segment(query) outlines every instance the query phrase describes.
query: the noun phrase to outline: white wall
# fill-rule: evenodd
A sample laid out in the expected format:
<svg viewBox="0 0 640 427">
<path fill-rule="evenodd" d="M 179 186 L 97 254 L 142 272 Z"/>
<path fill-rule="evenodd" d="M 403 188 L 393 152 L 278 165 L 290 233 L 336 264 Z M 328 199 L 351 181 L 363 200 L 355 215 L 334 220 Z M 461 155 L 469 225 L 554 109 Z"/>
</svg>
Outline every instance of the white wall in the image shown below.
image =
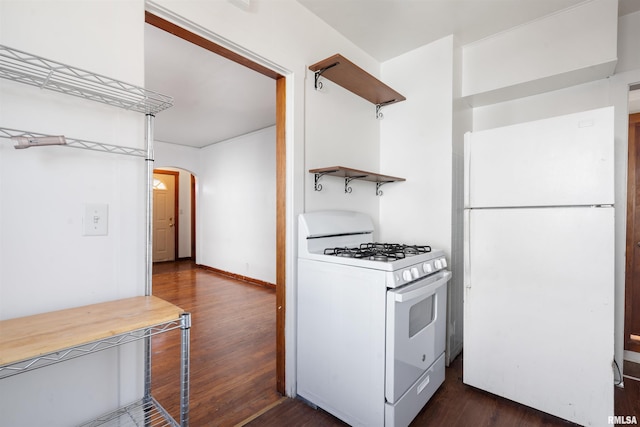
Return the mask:
<svg viewBox="0 0 640 427">
<path fill-rule="evenodd" d="M 194 175 L 198 176 L 201 170 L 201 163 L 199 159 L 201 149 L 192 147 L 168 143 L 158 141 L 154 141 L 154 168 L 161 169 L 169 167 L 174 167 L 186 170 Z M 162 120 L 161 112 L 155 120 Z"/>
<path fill-rule="evenodd" d="M 320 78 L 324 87 L 319 91 L 313 88 L 314 73 L 307 70 L 307 82 L 306 93 L 307 103 L 305 115 L 309 118 L 305 130 L 305 170 L 337 166 L 348 167 L 370 172 L 393 175 L 387 171 L 380 169 L 380 143 L 379 124 L 375 116 L 375 105 L 370 103 L 329 80 Z M 322 177 L 319 182 L 322 187 L 321 191 L 314 191 L 314 174 L 305 173 L 305 211 L 328 209 L 341 209 L 365 212 L 371 216 L 377 229 L 380 225 L 378 215 L 378 198 L 375 194 L 375 184 L 366 181 L 354 180 L 349 183 L 352 193 L 345 193 L 345 182 L 343 178 L 327 176 Z M 387 111 L 392 112 L 396 106 L 389 106 Z"/>
<path fill-rule="evenodd" d="M 612 74 L 616 63 L 617 27 L 617 0 L 593 0 L 489 37 L 464 46 L 464 63 L 462 94 L 475 106 L 504 101 L 541 93 L 567 86 L 605 77 Z"/>
<path fill-rule="evenodd" d="M 620 17 L 618 23 L 618 61 L 616 67 L 616 73 L 618 74 L 629 71 L 640 69 L 640 53 L 637 47 L 637 41 L 640 36 L 640 26 L 638 25 L 639 13 L 637 12 Z"/>
<path fill-rule="evenodd" d="M 199 149 L 160 142 L 155 143 L 155 167 L 165 169 L 176 167 L 190 171 L 196 176 L 196 246 L 196 263 L 247 277 L 275 284 L 275 212 L 275 126 Z M 190 231 L 188 217 L 185 221 L 185 232 Z M 181 187 L 189 181 L 181 175 Z M 190 192 L 189 188 L 181 188 L 181 193 Z"/>
<path fill-rule="evenodd" d="M 380 199 L 381 240 L 430 245 L 445 250 L 448 259 L 451 254 L 452 156 L 453 74 L 453 37 L 449 36 L 385 62 L 382 70 L 385 83 L 407 97 L 406 101 L 385 108 L 385 117 L 381 122 L 380 169 L 385 174 L 407 178 L 406 182 L 388 184 L 382 187 L 384 194 Z"/>
<path fill-rule="evenodd" d="M 200 149 L 159 142 L 155 144 L 155 168 L 170 169 L 176 167 L 188 170 L 196 176 L 196 202 L 198 211 L 196 215 L 196 263 L 275 284 L 275 126 L 225 141 Z M 181 204 L 181 237 L 185 233 L 191 234 L 186 204 L 191 203 L 187 196 Z M 190 193 L 188 174 L 183 170 L 180 177 L 181 195 Z M 191 250 L 181 241 L 180 257 Z M 184 236 L 184 240 L 190 242 L 190 237 Z"/>
<path fill-rule="evenodd" d="M 211 145 L 201 151 L 201 161 L 205 166 L 199 176 L 200 197 L 198 201 L 198 212 L 197 263 L 275 284 L 276 207 L 275 126 L 246 135 Z"/>
<path fill-rule="evenodd" d="M 471 129 L 471 110 L 460 101 L 461 83 L 461 49 L 456 44 L 453 36 L 449 36 L 385 62 L 382 67 L 382 75 L 385 82 L 408 98 L 407 100 L 386 109 L 384 118 L 381 122 L 381 142 L 380 167 L 382 173 L 406 178 L 407 181 L 383 186 L 384 195 L 380 199 L 380 228 L 381 240 L 425 244 L 444 250 L 454 275 L 449 285 L 449 340 L 447 348 L 449 357 L 455 357 L 462 349 L 462 180 L 463 133 Z"/>
<path fill-rule="evenodd" d="M 145 263 L 144 212 L 144 159 L 61 147 L 45 147 L 14 151 L 9 140 L 0 140 L 0 318 L 5 319 L 143 294 Z M 56 1 L 4 1 L 0 2 L 0 44 L 136 84 L 143 85 L 143 1 L 118 2 L 78 1 L 66 2 L 63 7 Z M 0 381 L 0 410 L 3 424 L 15 426 L 49 425 L 62 426 L 78 423 L 133 399 L 141 393 L 138 349 L 134 346 L 90 356 Z M 141 148 L 144 144 L 144 115 L 131 112 L 3 80 L 0 84 L 0 126 L 48 134 L 57 134 L 110 144 Z M 106 203 L 108 207 L 108 236 L 83 237 L 82 224 L 86 203 Z"/>
</svg>

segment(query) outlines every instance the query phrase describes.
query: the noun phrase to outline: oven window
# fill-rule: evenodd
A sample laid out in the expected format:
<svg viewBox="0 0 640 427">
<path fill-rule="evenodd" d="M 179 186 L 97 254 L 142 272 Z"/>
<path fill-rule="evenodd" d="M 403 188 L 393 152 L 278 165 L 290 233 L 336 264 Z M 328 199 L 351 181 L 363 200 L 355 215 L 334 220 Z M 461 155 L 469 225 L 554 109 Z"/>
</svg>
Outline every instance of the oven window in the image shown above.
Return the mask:
<svg viewBox="0 0 640 427">
<path fill-rule="evenodd" d="M 433 322 L 435 313 L 435 300 L 436 296 L 435 294 L 417 303 L 410 308 L 409 315 L 409 337 L 411 338 L 431 323 Z"/>
</svg>

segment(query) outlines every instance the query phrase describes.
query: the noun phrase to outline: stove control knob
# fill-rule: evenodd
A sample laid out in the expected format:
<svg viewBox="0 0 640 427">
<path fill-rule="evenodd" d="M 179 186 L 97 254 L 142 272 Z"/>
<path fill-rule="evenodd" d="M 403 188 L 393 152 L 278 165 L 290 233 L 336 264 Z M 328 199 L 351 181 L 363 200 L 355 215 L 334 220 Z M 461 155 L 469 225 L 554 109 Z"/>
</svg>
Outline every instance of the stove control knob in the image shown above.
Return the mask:
<svg viewBox="0 0 640 427">
<path fill-rule="evenodd" d="M 447 262 L 445 258 L 443 258 L 441 259 L 442 267 L 445 268 L 447 267 Z"/>
<path fill-rule="evenodd" d="M 424 273 L 430 274 L 429 273 L 433 272 L 433 268 L 431 264 L 429 263 L 424 263 L 423 265 L 423 269 Z"/>
<path fill-rule="evenodd" d="M 438 270 L 440 269 L 443 268 L 442 263 L 440 259 L 436 259 L 438 260 L 435 260 L 434 265 L 437 271 Z"/>
<path fill-rule="evenodd" d="M 410 270 L 404 270 L 402 274 L 403 279 L 406 281 L 411 281 L 412 279 L 412 275 Z"/>
<path fill-rule="evenodd" d="M 413 277 L 413 279 L 415 279 L 419 278 L 420 275 L 417 267 L 413 267 L 412 269 L 411 267 L 411 274 Z"/>
</svg>

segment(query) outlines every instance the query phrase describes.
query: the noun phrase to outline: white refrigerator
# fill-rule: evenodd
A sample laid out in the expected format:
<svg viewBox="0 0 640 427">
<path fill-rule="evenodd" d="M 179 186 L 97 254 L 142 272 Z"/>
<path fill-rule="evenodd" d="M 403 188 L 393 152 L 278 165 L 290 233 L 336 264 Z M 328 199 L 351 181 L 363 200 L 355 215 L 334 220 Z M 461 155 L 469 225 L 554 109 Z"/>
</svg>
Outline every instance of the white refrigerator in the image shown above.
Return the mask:
<svg viewBox="0 0 640 427">
<path fill-rule="evenodd" d="M 614 151 L 613 107 L 465 134 L 464 295 L 464 326 L 463 379 L 464 383 L 582 425 L 605 426 L 614 412 Z"/>
</svg>

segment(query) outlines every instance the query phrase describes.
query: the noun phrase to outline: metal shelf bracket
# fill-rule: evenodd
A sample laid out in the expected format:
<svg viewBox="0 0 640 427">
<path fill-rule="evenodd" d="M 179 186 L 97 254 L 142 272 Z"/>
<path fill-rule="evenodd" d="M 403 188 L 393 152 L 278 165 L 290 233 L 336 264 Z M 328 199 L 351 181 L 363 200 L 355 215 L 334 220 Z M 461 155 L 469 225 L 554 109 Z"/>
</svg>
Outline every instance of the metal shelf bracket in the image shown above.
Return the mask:
<svg viewBox="0 0 640 427">
<path fill-rule="evenodd" d="M 349 185 L 349 184 L 352 180 L 357 179 L 365 178 L 368 175 L 357 175 L 359 176 L 345 177 L 345 193 L 347 194 L 352 192 L 352 188 Z"/>
<path fill-rule="evenodd" d="M 328 66 L 319 70 L 315 71 L 315 77 L 314 86 L 315 90 L 321 90 L 323 86 L 322 82 L 319 79 L 323 73 L 327 70 L 336 66 L 340 64 L 340 62 L 335 62 L 335 63 Z"/>
<path fill-rule="evenodd" d="M 319 182 L 321 178 L 325 175 L 330 174 L 336 172 L 335 170 L 331 171 L 328 171 L 320 173 L 315 173 L 314 176 L 314 190 L 317 191 L 322 191 L 322 186 Z"/>
<path fill-rule="evenodd" d="M 382 196 L 383 194 L 382 190 L 380 189 L 382 186 L 382 185 L 395 181 L 379 181 L 377 182 L 376 183 L 376 195 L 378 196 Z"/>
<path fill-rule="evenodd" d="M 396 102 L 398 100 L 394 99 L 392 100 L 383 102 L 375 105 L 376 109 L 376 119 L 380 120 L 384 118 L 384 116 L 381 110 L 385 106 Z"/>
</svg>

